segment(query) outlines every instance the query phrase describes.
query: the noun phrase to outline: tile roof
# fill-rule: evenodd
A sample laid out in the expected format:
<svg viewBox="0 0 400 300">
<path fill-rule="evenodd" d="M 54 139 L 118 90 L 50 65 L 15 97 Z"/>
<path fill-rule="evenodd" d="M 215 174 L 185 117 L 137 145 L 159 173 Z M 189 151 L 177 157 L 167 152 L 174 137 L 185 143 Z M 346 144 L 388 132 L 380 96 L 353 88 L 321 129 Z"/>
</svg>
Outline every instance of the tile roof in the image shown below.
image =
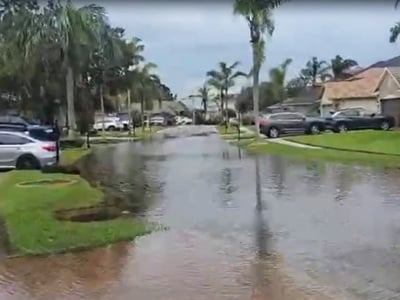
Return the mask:
<svg viewBox="0 0 400 300">
<path fill-rule="evenodd" d="M 326 98 L 331 99 L 335 99 L 364 98 L 373 97 L 376 89 L 380 81 L 385 70 L 384 68 L 370 68 L 348 79 L 341 81 L 333 81 L 324 83 L 325 91 L 324 93 Z"/>
<path fill-rule="evenodd" d="M 400 82 L 400 67 L 389 67 L 387 68 L 390 72 L 395 78 L 398 82 L 399 84 Z"/>
</svg>

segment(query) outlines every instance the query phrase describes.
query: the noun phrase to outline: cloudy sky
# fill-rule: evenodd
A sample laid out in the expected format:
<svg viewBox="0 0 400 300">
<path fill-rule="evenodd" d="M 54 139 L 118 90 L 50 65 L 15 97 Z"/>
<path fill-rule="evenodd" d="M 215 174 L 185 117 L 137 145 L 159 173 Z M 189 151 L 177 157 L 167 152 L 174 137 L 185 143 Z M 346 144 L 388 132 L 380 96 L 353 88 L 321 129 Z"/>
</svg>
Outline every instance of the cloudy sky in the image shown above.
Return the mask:
<svg viewBox="0 0 400 300">
<path fill-rule="evenodd" d="M 106 7 L 112 25 L 126 28 L 127 36 L 138 36 L 143 40 L 146 46 L 145 54 L 148 60 L 156 63 L 161 77 L 179 97 L 187 96 L 204 83 L 206 72 L 216 66 L 219 61 L 233 62 L 237 60 L 241 62 L 241 67 L 245 72 L 250 69 L 251 57 L 247 24 L 239 16 L 232 15 L 232 3 L 225 1 L 211 3 L 195 4 L 191 2 L 151 2 L 147 5 L 143 2 L 104 1 L 100 3 Z M 312 56 L 327 60 L 338 54 L 344 57 L 356 59 L 360 65 L 366 66 L 379 60 L 386 59 L 400 54 L 400 46 L 388 43 L 389 29 L 395 22 L 400 21 L 400 10 L 394 10 L 394 1 L 361 2 L 319 5 L 322 1 L 289 3 L 284 5 L 276 11 L 274 16 L 276 29 L 267 46 L 267 60 L 261 74 L 261 79 L 268 80 L 268 70 L 288 58 L 295 60 L 289 70 L 289 77 L 294 77 Z M 247 82 L 238 82 L 238 88 Z"/>
</svg>

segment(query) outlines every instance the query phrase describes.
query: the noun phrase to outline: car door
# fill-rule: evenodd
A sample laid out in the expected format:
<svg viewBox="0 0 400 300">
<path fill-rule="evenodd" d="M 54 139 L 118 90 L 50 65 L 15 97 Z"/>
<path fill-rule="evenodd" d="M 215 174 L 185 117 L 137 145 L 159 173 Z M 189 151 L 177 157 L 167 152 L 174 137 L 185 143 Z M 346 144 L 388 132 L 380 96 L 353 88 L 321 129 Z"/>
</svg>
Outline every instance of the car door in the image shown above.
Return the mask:
<svg viewBox="0 0 400 300">
<path fill-rule="evenodd" d="M 358 129 L 363 129 L 365 125 L 365 121 L 363 117 L 361 115 L 360 111 L 356 109 L 348 109 L 350 110 L 343 111 L 342 114 L 346 120 L 346 121 L 348 124 L 348 128 L 353 130 Z"/>
<path fill-rule="evenodd" d="M 290 113 L 289 115 L 288 113 L 288 118 L 290 125 L 290 129 L 292 133 L 304 133 L 306 124 L 306 120 L 305 116 L 299 113 Z"/>
<path fill-rule="evenodd" d="M 30 141 L 28 140 L 16 135 L 4 133 L 0 133 L 0 167 L 7 168 L 11 168 L 15 167 L 16 158 L 17 159 L 21 153 L 21 146 Z"/>
</svg>

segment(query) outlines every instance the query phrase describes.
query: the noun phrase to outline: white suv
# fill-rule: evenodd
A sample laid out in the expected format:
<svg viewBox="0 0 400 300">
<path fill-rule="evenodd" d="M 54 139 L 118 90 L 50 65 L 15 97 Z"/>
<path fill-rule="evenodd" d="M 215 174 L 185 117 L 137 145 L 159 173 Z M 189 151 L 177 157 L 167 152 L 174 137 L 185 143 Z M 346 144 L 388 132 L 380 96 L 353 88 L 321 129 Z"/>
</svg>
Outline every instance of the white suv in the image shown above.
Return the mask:
<svg viewBox="0 0 400 300">
<path fill-rule="evenodd" d="M 56 145 L 54 141 L 41 141 L 32 137 L 25 133 L 20 132 L 0 131 L 0 169 L 39 169 L 43 167 L 56 164 Z"/>
<path fill-rule="evenodd" d="M 109 131 L 120 130 L 124 128 L 124 127 L 123 123 L 119 121 L 119 118 L 117 118 L 111 117 L 113 118 L 107 117 L 109 118 L 104 118 L 104 126 L 105 130 Z M 93 127 L 95 130 L 99 131 L 103 130 L 103 120 L 99 119 L 101 120 L 97 120 Z"/>
</svg>

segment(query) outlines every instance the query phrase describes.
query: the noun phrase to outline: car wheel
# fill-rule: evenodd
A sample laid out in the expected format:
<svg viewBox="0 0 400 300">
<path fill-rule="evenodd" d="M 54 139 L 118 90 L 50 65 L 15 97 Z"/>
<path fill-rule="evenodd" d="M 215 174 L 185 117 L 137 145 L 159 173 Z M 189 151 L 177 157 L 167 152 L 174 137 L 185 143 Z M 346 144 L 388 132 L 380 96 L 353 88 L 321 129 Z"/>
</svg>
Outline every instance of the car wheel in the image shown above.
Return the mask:
<svg viewBox="0 0 400 300">
<path fill-rule="evenodd" d="M 109 126 L 108 129 L 108 131 L 115 131 L 116 127 L 115 129 L 115 126 Z"/>
<path fill-rule="evenodd" d="M 279 129 L 275 127 L 271 127 L 268 129 L 267 136 L 270 138 L 278 138 L 280 134 L 279 130 L 277 130 Z"/>
<path fill-rule="evenodd" d="M 319 125 L 315 124 L 313 124 L 310 126 L 309 133 L 310 134 L 320 134 L 321 132 L 321 127 L 320 129 Z"/>
<path fill-rule="evenodd" d="M 386 131 L 390 129 L 390 125 L 387 121 L 383 121 L 381 124 L 380 129 L 381 129 Z"/>
<path fill-rule="evenodd" d="M 16 169 L 19 170 L 25 170 L 40 169 L 40 164 L 38 160 L 34 157 L 30 155 L 27 155 L 19 157 L 16 163 Z"/>
<path fill-rule="evenodd" d="M 338 123 L 337 129 L 338 127 L 338 132 L 341 133 L 347 132 L 348 130 L 347 125 L 344 123 L 340 123 L 339 125 Z"/>
</svg>

